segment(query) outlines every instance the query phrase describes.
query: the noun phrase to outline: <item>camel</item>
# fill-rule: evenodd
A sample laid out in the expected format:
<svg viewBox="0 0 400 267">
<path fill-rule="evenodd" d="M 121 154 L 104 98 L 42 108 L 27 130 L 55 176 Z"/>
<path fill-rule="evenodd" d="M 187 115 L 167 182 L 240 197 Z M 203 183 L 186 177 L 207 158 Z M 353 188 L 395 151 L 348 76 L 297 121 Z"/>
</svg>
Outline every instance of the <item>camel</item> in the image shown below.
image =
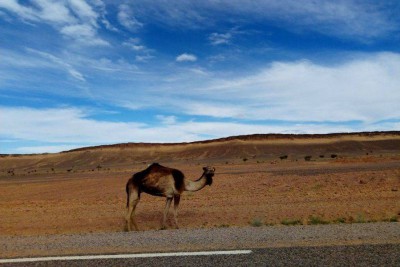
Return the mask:
<svg viewBox="0 0 400 267">
<path fill-rule="evenodd" d="M 154 196 L 166 197 L 166 202 L 161 229 L 165 229 L 166 225 L 167 215 L 173 198 L 174 200 L 174 219 L 175 227 L 178 228 L 177 213 L 181 195 L 183 191 L 190 191 L 192 192 L 200 190 L 206 186 L 212 184 L 212 178 L 215 172 L 215 168 L 211 167 L 204 167 L 202 176 L 195 181 L 187 180 L 182 172 L 176 169 L 165 167 L 157 163 L 153 163 L 144 170 L 134 174 L 128 181 L 126 186 L 127 200 L 127 207 L 128 209 L 126 217 L 127 227 L 128 231 L 131 231 L 133 226 L 134 230 L 138 231 L 138 227 L 135 218 L 135 209 L 140 199 L 141 192 L 144 192 Z"/>
</svg>

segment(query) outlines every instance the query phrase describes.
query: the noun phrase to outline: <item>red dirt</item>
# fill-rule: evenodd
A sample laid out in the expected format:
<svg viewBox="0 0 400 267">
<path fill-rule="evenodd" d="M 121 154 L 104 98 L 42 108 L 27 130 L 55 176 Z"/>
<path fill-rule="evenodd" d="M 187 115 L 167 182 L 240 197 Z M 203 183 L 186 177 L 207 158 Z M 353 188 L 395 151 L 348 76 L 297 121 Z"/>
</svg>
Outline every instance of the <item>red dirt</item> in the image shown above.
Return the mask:
<svg viewBox="0 0 400 267">
<path fill-rule="evenodd" d="M 400 147 L 395 147 L 390 151 L 380 148 L 374 143 L 375 150 L 367 153 L 363 150 L 342 151 L 337 158 L 330 158 L 330 152 L 325 150 L 323 158 L 319 157 L 321 150 L 327 143 L 314 144 L 312 161 L 306 162 L 303 157 L 311 151 L 309 146 L 300 150 L 292 149 L 287 160 L 278 159 L 287 149 L 276 143 L 276 152 L 280 146 L 282 152 L 268 157 L 261 153 L 250 156 L 244 160 L 244 149 L 238 154 L 219 158 L 204 156 L 213 149 L 202 148 L 202 157 L 195 160 L 193 154 L 186 154 L 185 150 L 180 148 L 179 156 L 188 155 L 186 159 L 171 157 L 168 163 L 159 163 L 182 170 L 188 178 L 193 180 L 200 177 L 202 165 L 213 165 L 217 169 L 213 185 L 195 193 L 185 192 L 182 198 L 178 217 L 181 228 L 197 228 L 243 226 L 259 222 L 267 224 L 280 224 L 284 219 L 299 220 L 307 224 L 311 215 L 330 222 L 343 218 L 347 222 L 382 220 L 398 218 L 400 214 Z M 143 163 L 133 165 L 123 160 L 108 161 L 108 165 L 97 170 L 78 168 L 68 172 L 60 167 L 53 172 L 48 169 L 50 161 L 65 155 L 65 154 L 17 157 L 16 161 L 24 160 L 24 164 L 12 162 L 9 156 L 0 160 L 4 167 L 0 182 L 0 235 L 35 235 L 50 234 L 124 231 L 125 225 L 124 221 L 126 200 L 125 185 L 131 174 L 146 167 Z M 166 199 L 143 194 L 137 209 L 137 222 L 141 230 L 159 229 Z M 114 158 L 115 149 L 102 152 L 104 157 Z M 15 176 L 5 172 L 14 165 Z M 260 151 L 260 146 L 252 145 L 255 151 Z M 398 138 L 391 143 L 397 145 Z M 170 223 L 172 226 L 172 214 L 170 214 Z M 28 170 L 38 170 L 28 174 Z M 75 165 L 79 165 L 75 156 Z M 69 163 L 61 167 L 66 168 Z"/>
</svg>

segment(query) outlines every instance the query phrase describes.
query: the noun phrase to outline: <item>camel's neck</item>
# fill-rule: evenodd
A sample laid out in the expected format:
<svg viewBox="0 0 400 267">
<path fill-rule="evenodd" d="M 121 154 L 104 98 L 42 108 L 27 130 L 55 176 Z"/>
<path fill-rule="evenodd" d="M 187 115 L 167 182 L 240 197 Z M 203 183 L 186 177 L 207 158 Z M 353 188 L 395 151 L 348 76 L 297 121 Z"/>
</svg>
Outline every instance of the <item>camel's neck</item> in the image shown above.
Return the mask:
<svg viewBox="0 0 400 267">
<path fill-rule="evenodd" d="M 189 180 L 185 179 L 185 191 L 190 191 L 192 192 L 200 190 L 205 187 L 207 183 L 207 179 L 205 175 L 203 174 L 198 180 L 194 181 Z"/>
</svg>

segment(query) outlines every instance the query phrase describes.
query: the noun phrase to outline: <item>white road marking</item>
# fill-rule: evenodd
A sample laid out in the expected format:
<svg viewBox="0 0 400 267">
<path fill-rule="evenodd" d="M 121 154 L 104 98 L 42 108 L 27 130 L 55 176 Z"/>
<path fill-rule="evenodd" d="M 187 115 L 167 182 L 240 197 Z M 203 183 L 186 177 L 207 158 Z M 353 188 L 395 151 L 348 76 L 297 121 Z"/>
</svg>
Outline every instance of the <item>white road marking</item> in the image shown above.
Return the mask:
<svg viewBox="0 0 400 267">
<path fill-rule="evenodd" d="M 210 251 L 188 252 L 182 252 L 160 253 L 155 253 L 133 254 L 129 254 L 107 255 L 97 255 L 75 256 L 64 256 L 48 257 L 26 258 L 4 259 L 0 259 L 0 263 L 12 263 L 31 262 L 54 261 L 61 261 L 84 260 L 109 259 L 117 259 L 140 258 L 165 257 L 197 256 L 222 255 L 228 255 L 249 254 L 253 252 L 250 250 L 233 250 L 229 251 Z"/>
</svg>

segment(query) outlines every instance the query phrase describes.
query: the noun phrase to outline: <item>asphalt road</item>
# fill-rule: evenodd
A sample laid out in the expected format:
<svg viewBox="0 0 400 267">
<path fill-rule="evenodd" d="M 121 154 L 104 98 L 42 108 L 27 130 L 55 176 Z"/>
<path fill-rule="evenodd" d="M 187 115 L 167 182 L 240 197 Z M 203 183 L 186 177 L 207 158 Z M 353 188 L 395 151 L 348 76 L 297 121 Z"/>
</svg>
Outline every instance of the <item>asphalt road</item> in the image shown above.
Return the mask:
<svg viewBox="0 0 400 267">
<path fill-rule="evenodd" d="M 384 245 L 361 245 L 339 246 L 299 247 L 252 249 L 250 254 L 228 255 L 194 256 L 176 256 L 145 258 L 115 259 L 88 260 L 60 261 L 48 261 L 44 262 L 3 264 L 6 266 L 55 266 L 59 267 L 64 266 L 139 266 L 400 266 L 400 244 L 386 244 Z"/>
</svg>

